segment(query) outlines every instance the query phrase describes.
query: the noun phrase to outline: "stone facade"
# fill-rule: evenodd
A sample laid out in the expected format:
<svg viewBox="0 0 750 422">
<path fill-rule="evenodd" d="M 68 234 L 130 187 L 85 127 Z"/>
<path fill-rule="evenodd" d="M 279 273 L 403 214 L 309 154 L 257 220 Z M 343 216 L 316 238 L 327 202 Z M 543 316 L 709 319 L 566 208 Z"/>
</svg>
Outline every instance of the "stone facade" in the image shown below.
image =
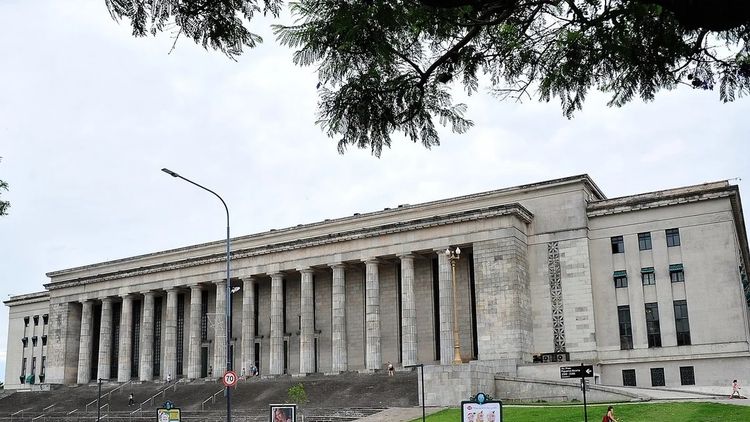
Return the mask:
<svg viewBox="0 0 750 422">
<path fill-rule="evenodd" d="M 85 384 L 99 377 L 120 381 L 219 377 L 228 366 L 246 375 L 256 363 L 262 375 L 383 371 L 388 361 L 399 367 L 423 364 L 432 389 L 426 395 L 429 404 L 449 404 L 482 390 L 493 391 L 495 375 L 543 379 L 559 378 L 559 366 L 584 362 L 596 365 L 597 378 L 602 384 L 619 385 L 635 381 L 637 385 L 724 384 L 731 378 L 750 380 L 750 323 L 743 283 L 749 255 L 738 187 L 721 182 L 607 200 L 589 176 L 583 175 L 416 205 L 411 205 L 232 239 L 231 281 L 226 283 L 224 241 L 209 243 L 49 273 L 45 292 L 9 298 L 10 321 L 6 371 L 6 388 L 24 388 L 32 372 L 37 383 Z M 462 249 L 454 271 L 444 251 L 450 246 Z M 226 338 L 226 289 L 231 293 L 230 339 Z M 454 333 L 458 335 L 462 363 L 454 363 Z"/>
</svg>

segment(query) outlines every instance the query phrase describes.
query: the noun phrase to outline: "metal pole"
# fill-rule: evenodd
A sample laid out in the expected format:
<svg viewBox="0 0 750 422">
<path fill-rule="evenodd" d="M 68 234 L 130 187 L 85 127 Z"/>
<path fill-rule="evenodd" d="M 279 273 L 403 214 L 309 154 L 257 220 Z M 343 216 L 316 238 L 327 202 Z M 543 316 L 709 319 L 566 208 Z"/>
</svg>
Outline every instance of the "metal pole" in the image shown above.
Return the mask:
<svg viewBox="0 0 750 422">
<path fill-rule="evenodd" d="M 225 316 L 226 322 L 225 326 L 226 330 L 226 364 L 227 371 L 232 370 L 231 359 L 231 331 L 232 309 L 231 299 L 230 256 L 230 222 L 229 211 L 226 202 L 215 192 L 164 167 L 162 171 L 170 175 L 181 179 L 213 194 L 222 202 L 226 212 L 227 233 L 226 242 L 226 295 Z M 227 410 L 226 421 L 231 422 L 231 389 L 226 386 L 226 394 Z"/>
<path fill-rule="evenodd" d="M 452 272 L 453 310 L 453 323 L 454 357 L 453 364 L 462 363 L 460 348 L 460 337 L 458 323 L 457 297 L 456 266 L 456 262 L 458 258 L 453 251 L 449 257 L 451 264 Z"/>
<path fill-rule="evenodd" d="M 102 379 L 100 378 L 98 378 L 98 387 L 97 406 L 97 421 L 100 421 L 100 405 L 101 391 L 101 387 Z"/>
<path fill-rule="evenodd" d="M 586 389 L 586 385 L 585 378 L 582 376 L 584 375 L 583 368 L 583 363 L 581 363 L 581 376 L 582 374 L 581 383 L 583 391 L 584 416 L 584 422 L 588 422 L 587 413 Z"/>
<path fill-rule="evenodd" d="M 422 410 L 422 421 L 425 422 L 426 418 L 425 405 L 425 400 L 424 379 L 424 364 L 419 364 L 421 371 L 421 380 Z"/>
</svg>

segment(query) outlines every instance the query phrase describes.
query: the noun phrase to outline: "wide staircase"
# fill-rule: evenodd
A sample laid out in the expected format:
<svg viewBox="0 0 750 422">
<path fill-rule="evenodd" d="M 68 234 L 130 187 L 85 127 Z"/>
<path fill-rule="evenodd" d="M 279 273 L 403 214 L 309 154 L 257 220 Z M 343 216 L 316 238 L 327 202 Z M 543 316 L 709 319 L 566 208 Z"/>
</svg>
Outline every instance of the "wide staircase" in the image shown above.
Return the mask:
<svg viewBox="0 0 750 422">
<path fill-rule="evenodd" d="M 58 387 L 50 391 L 19 391 L 0 399 L 0 421 L 64 422 L 85 421 L 96 421 L 98 416 L 105 421 L 154 421 L 157 409 L 169 401 L 182 410 L 182 421 L 222 421 L 226 412 L 226 402 L 223 385 L 214 381 L 199 380 L 194 382 L 102 384 L 102 394 L 97 403 L 98 385 Z M 304 416 L 305 422 L 342 422 L 353 421 L 391 407 L 418 406 L 416 373 L 401 372 L 392 377 L 382 374 L 369 374 L 347 373 L 335 376 L 313 375 L 299 378 L 286 376 L 270 378 L 252 378 L 240 381 L 231 393 L 232 419 L 237 422 L 268 421 L 269 405 L 286 403 L 289 388 L 301 383 L 309 401 L 298 406 L 298 414 Z M 128 399 L 132 392 L 135 404 L 129 406 Z"/>
</svg>

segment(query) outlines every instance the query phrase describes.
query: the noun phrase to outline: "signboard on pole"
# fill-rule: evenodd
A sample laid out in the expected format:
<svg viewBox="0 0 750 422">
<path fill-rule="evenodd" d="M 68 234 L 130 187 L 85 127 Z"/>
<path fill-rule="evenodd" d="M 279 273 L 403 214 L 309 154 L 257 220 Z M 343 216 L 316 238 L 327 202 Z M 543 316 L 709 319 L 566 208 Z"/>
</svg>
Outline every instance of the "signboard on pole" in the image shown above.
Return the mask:
<svg viewBox="0 0 750 422">
<path fill-rule="evenodd" d="M 561 379 L 582 378 L 593 377 L 594 375 L 593 365 L 582 365 L 578 366 L 564 366 L 560 368 Z"/>
<path fill-rule="evenodd" d="M 181 422 L 181 412 L 179 408 L 157 408 L 157 422 Z"/>
<path fill-rule="evenodd" d="M 227 387 L 234 387 L 237 385 L 238 379 L 236 372 L 229 370 L 231 371 L 226 371 L 223 376 L 222 379 L 223 384 Z"/>
<path fill-rule="evenodd" d="M 503 422 L 502 411 L 502 402 L 497 400 L 492 400 L 491 398 L 480 392 L 468 401 L 461 401 L 461 422 Z"/>
</svg>

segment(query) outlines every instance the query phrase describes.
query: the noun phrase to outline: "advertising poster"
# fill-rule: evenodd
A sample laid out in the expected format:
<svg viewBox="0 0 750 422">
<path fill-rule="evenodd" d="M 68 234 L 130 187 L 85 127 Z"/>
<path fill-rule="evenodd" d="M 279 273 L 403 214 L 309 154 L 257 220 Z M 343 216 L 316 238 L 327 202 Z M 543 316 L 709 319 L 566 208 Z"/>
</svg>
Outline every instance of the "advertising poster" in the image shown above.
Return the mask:
<svg viewBox="0 0 750 422">
<path fill-rule="evenodd" d="M 296 405 L 292 404 L 271 404 L 270 407 L 270 422 L 296 422 Z"/>
<path fill-rule="evenodd" d="M 481 404 L 473 402 L 462 402 L 462 422 L 502 422 L 501 403 L 499 402 L 488 402 Z"/>
<path fill-rule="evenodd" d="M 158 408 L 157 411 L 157 422 L 181 422 L 181 413 L 179 408 L 173 408 L 169 409 L 165 408 Z"/>
</svg>

